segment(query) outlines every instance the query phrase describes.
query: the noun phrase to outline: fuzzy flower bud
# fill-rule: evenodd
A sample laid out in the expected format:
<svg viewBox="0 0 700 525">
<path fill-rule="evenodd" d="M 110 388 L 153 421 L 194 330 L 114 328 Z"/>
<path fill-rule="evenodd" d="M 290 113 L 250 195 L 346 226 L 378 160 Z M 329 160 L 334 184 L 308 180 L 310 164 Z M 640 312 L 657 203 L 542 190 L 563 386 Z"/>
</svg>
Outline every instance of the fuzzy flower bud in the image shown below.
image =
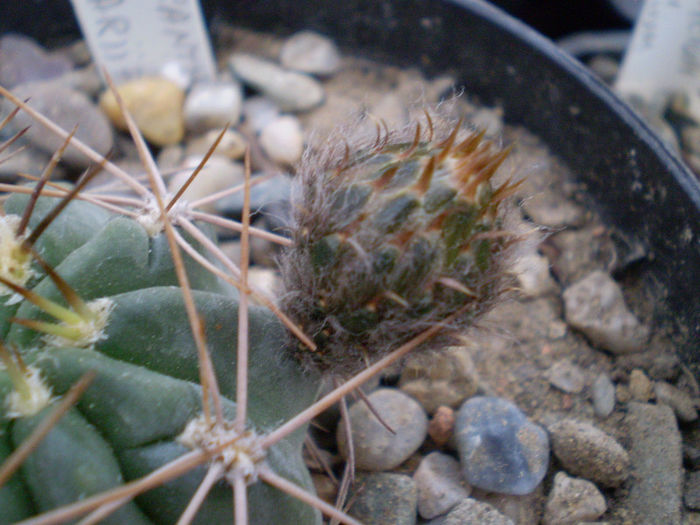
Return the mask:
<svg viewBox="0 0 700 525">
<path fill-rule="evenodd" d="M 517 185 L 507 181 L 495 184 L 496 175 L 508 154 L 478 132 L 462 129 L 461 124 L 427 113 L 425 121 L 398 133 L 379 129 L 372 139 L 341 139 L 339 145 L 321 147 L 308 153 L 298 172 L 292 205 L 292 246 L 283 255 L 281 267 L 283 284 L 282 307 L 318 345 L 316 352 L 299 345 L 294 354 L 304 365 L 341 376 L 350 375 L 458 310 L 463 311 L 450 325 L 457 329 L 471 324 L 492 305 L 505 287 L 509 251 L 517 235 L 507 227 L 505 200 Z"/>
</svg>

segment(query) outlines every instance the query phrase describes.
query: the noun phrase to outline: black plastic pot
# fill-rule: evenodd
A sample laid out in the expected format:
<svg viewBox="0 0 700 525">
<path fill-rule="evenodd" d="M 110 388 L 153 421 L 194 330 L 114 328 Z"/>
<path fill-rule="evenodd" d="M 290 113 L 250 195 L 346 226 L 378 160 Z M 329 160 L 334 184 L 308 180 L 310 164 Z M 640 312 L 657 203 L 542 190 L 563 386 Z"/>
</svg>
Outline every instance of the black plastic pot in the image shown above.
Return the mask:
<svg viewBox="0 0 700 525">
<path fill-rule="evenodd" d="M 306 27 L 332 36 L 346 51 L 399 65 L 420 65 L 428 75 L 448 71 L 454 73 L 469 93 L 477 95 L 485 104 L 502 104 L 508 122 L 522 124 L 540 136 L 578 175 L 606 220 L 644 243 L 651 256 L 639 265 L 639 275 L 663 289 L 670 319 L 680 335 L 678 350 L 700 378 L 700 190 L 696 177 L 622 101 L 587 71 L 582 65 L 561 52 L 548 40 L 501 11 L 480 0 L 402 0 L 398 1 L 348 0 L 343 2 L 282 0 L 203 1 L 210 24 L 222 20 L 259 29 L 287 33 Z M 48 41 L 78 33 L 67 1 L 51 0 L 1 3 L 0 8 L 0 32 L 17 31 Z"/>
</svg>

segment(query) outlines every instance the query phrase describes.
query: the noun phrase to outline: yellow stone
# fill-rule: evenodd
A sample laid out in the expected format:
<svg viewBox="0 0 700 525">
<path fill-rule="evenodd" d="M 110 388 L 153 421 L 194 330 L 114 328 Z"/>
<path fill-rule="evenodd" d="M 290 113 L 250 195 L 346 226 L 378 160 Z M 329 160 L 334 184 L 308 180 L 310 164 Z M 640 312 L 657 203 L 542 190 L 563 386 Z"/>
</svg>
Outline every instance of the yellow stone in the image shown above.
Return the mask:
<svg viewBox="0 0 700 525">
<path fill-rule="evenodd" d="M 183 139 L 185 127 L 183 114 L 184 92 L 178 85 L 169 80 L 159 77 L 144 77 L 120 85 L 117 89 L 127 109 L 134 119 L 140 131 L 149 142 L 157 146 L 164 146 L 178 143 Z M 127 129 L 125 120 L 119 108 L 114 94 L 109 90 L 102 94 L 100 101 L 100 107 L 116 127 L 122 130 Z"/>
</svg>

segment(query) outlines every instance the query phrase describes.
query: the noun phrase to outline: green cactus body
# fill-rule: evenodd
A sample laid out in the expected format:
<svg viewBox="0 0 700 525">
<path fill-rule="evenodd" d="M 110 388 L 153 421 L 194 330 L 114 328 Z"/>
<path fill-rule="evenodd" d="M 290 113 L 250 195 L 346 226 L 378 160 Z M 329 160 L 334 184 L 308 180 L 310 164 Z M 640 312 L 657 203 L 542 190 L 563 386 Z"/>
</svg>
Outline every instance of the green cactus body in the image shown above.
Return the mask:
<svg viewBox="0 0 700 525">
<path fill-rule="evenodd" d="M 508 154 L 476 133 L 464 134 L 459 125 L 435 125 L 428 115 L 428 131 L 423 133 L 418 125 L 413 135 L 379 136 L 373 144 L 350 145 L 347 149 L 329 153 L 325 151 L 312 155 L 301 169 L 292 234 L 295 246 L 286 253 L 281 268 L 285 284 L 284 307 L 318 345 L 316 353 L 299 346 L 297 357 L 309 366 L 346 376 L 458 310 L 462 313 L 453 321 L 456 326 L 468 324 L 491 305 L 504 285 L 503 261 L 513 235 L 506 232 L 500 203 L 514 188 L 508 181 L 495 188 L 492 178 Z"/>
<path fill-rule="evenodd" d="M 106 322 L 82 348 L 37 332 L 34 327 L 61 324 L 29 301 L 5 293 L 0 306 L 3 340 L 20 355 L 25 370 L 36 374 L 46 391 L 46 406 L 32 413 L 16 414 L 12 402 L 18 394 L 9 366 L 0 367 L 0 463 L 33 432 L 61 396 L 89 370 L 97 374 L 75 407 L 71 408 L 0 490 L 0 523 L 9 523 L 71 503 L 145 475 L 192 450 L 184 436 L 186 426 L 201 419 L 202 405 L 198 358 L 167 243 L 163 234 L 151 238 L 137 221 L 112 215 L 91 204 L 72 201 L 39 238 L 33 247 L 88 305 L 94 298 L 105 302 Z M 251 307 L 249 314 L 250 351 L 248 427 L 261 435 L 313 403 L 319 379 L 313 374 L 302 373 L 297 364 L 281 353 L 287 340 L 285 328 L 268 310 Z M 235 416 L 235 378 L 238 302 L 236 294 L 191 259 L 185 263 L 221 391 L 224 414 L 232 421 Z M 105 519 L 104 523 L 175 523 L 206 473 L 205 465 L 136 498 Z M 250 522 L 262 524 L 319 524 L 319 514 L 309 506 L 263 483 L 253 483 L 248 489 Z M 301 453 L 305 427 L 266 450 L 265 462 L 280 475 L 309 490 L 313 490 Z M 197 523 L 229 523 L 233 517 L 231 488 L 222 481 L 215 485 L 195 518 Z M 54 280 L 35 263 L 23 286 L 58 305 L 67 305 Z M 29 223 L 30 231 L 55 204 L 58 199 L 40 198 Z M 29 199 L 16 194 L 5 203 L 6 214 L 21 214 Z M 73 334 L 64 326 L 55 329 L 60 334 Z"/>
</svg>

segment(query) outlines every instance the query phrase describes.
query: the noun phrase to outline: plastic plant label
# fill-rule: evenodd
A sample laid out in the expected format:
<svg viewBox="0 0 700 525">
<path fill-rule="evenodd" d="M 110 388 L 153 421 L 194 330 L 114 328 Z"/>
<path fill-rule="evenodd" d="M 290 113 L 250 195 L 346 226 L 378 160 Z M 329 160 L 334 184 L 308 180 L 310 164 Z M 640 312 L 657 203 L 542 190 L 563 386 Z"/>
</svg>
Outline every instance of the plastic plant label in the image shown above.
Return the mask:
<svg viewBox="0 0 700 525">
<path fill-rule="evenodd" d="M 148 75 L 165 75 L 185 86 L 193 81 L 212 80 L 215 75 L 215 62 L 198 0 L 71 0 L 85 38 L 98 67 L 104 68 L 117 83 Z"/>
<path fill-rule="evenodd" d="M 616 90 L 625 96 L 635 96 L 640 98 L 652 112 L 660 112 L 665 104 L 669 95 L 673 93 L 687 93 L 691 102 L 691 112 L 700 117 L 700 0 L 646 0 L 638 19 L 615 85 Z"/>
</svg>

